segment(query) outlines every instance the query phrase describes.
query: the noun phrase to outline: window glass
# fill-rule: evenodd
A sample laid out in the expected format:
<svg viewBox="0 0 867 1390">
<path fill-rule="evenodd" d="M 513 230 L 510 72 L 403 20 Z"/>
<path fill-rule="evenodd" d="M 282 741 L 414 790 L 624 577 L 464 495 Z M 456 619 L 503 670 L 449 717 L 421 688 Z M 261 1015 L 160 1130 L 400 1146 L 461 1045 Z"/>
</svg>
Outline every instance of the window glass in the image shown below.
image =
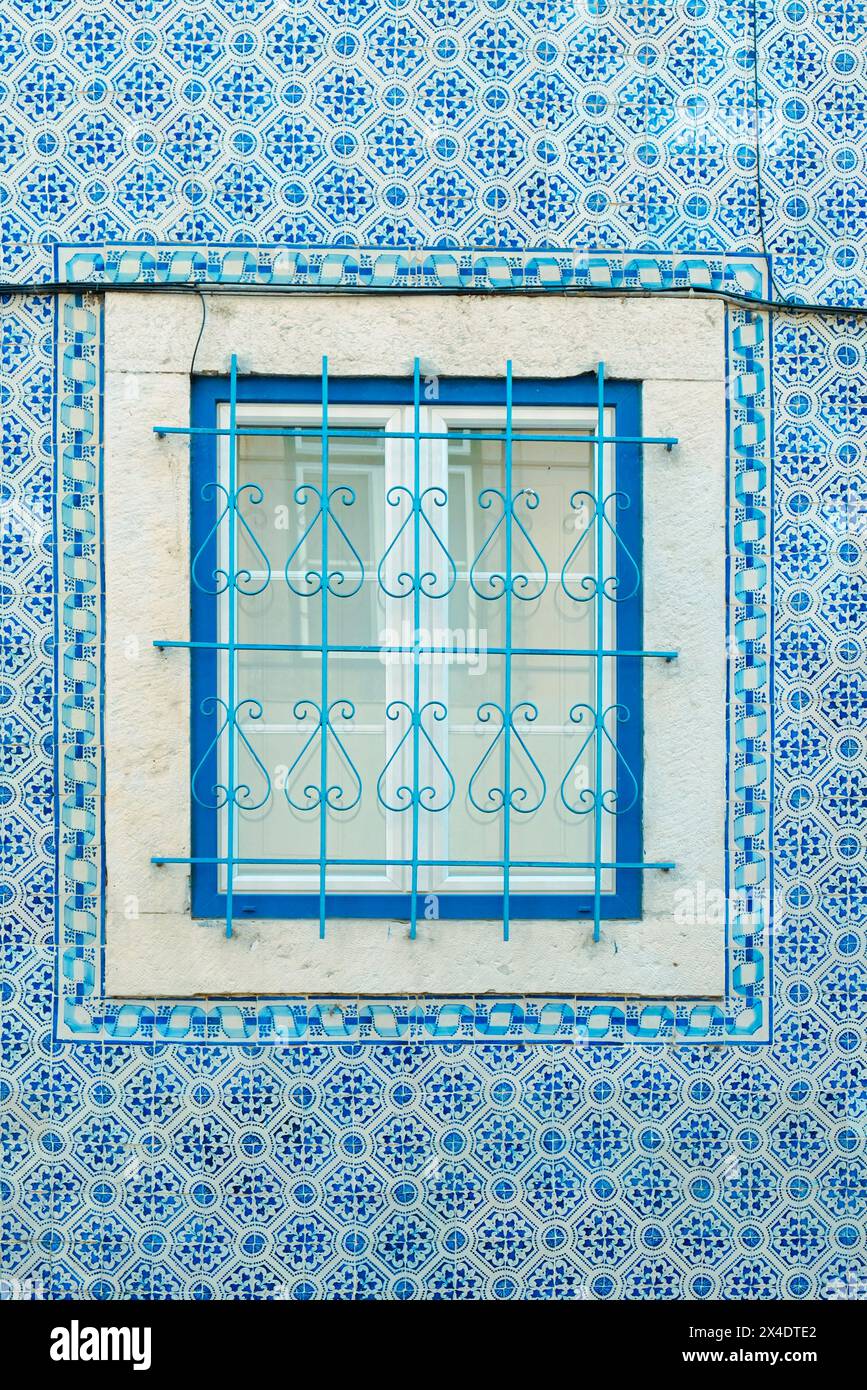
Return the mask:
<svg viewBox="0 0 867 1390">
<path fill-rule="evenodd" d="M 414 628 L 414 470 L 418 461 L 422 493 L 418 640 L 424 649 L 417 672 L 420 719 L 418 857 L 423 860 L 476 860 L 482 864 L 422 866 L 417 886 L 427 892 L 501 893 L 503 872 L 492 864 L 504 855 L 503 797 L 506 777 L 506 694 L 514 711 L 509 761 L 511 859 L 529 862 L 511 873 L 512 891 L 585 892 L 593 879 L 587 868 L 548 868 L 548 864 L 593 860 L 594 810 L 581 792 L 593 785 L 595 661 L 578 653 L 596 643 L 596 536 L 592 507 L 596 451 L 583 430 L 551 411 L 520 412 L 512 445 L 512 517 L 509 529 L 505 442 L 484 437 L 505 428 L 504 411 L 424 408 L 421 433 L 442 435 L 419 445 L 385 436 L 412 432 L 412 410 L 381 408 L 379 424 L 347 407 L 332 411 L 330 427 L 364 432 L 368 438 L 330 437 L 328 448 L 328 661 L 323 672 L 323 460 L 318 415 L 271 407 L 266 423 L 300 427 L 307 435 L 240 435 L 238 442 L 237 565 L 243 570 L 236 605 L 238 731 L 237 778 L 250 789 L 237 814 L 238 858 L 250 861 L 308 857 L 310 865 L 240 864 L 234 878 L 239 891 L 312 891 L 319 886 L 322 746 L 318 723 L 324 696 L 327 707 L 327 882 L 329 891 L 407 891 L 413 850 L 412 763 L 413 656 Z M 614 859 L 614 817 L 603 815 L 603 859 Z M 605 706 L 614 703 L 614 661 L 603 662 Z M 605 604 L 606 646 L 614 647 L 614 604 Z M 220 602 L 219 629 L 225 642 L 229 602 Z M 615 776 L 613 748 L 606 745 L 606 778 Z M 570 436 L 556 442 L 525 437 L 542 432 Z M 606 540 L 606 573 L 614 566 L 613 541 Z M 228 675 L 223 657 L 219 677 L 225 698 Z M 513 591 L 505 598 L 510 548 Z M 513 650 L 508 677 L 504 648 Z"/>
</svg>

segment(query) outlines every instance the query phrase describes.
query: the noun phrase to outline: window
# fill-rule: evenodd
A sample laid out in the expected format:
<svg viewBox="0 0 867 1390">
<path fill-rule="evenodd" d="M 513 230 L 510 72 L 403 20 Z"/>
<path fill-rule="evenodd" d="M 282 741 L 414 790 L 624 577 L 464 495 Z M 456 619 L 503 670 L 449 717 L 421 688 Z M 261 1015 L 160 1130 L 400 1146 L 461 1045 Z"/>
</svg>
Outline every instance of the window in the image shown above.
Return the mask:
<svg viewBox="0 0 867 1390">
<path fill-rule="evenodd" d="M 318 917 L 323 935 L 332 916 L 407 919 L 412 935 L 420 918 L 500 920 L 505 934 L 520 921 L 640 916 L 643 870 L 642 849 L 642 699 L 644 662 L 675 654 L 642 650 L 642 500 L 639 387 L 595 379 L 424 379 L 417 363 L 414 377 L 293 379 L 211 378 L 194 383 L 191 482 L 193 916 L 226 918 Z"/>
<path fill-rule="evenodd" d="M 741 581 L 727 568 L 726 375 L 721 306 L 605 298 L 319 295 L 234 297 L 207 318 L 193 379 L 188 375 L 201 318 L 178 294 L 113 296 L 105 304 L 104 704 L 106 978 L 112 995 L 175 999 L 221 995 L 279 1001 L 289 1011 L 298 997 L 582 996 L 584 999 L 720 995 L 725 979 L 724 926 L 706 916 L 683 917 L 697 886 L 726 883 L 727 857 L 743 831 L 719 812 L 728 778 L 741 775 L 727 753 L 727 594 Z M 326 780 L 322 776 L 322 520 L 312 490 L 302 506 L 295 491 L 321 482 L 324 384 L 329 489 Z M 598 344 L 610 365 L 602 381 L 602 485 L 624 495 L 608 504 L 610 526 L 574 495 L 595 484 L 600 385 L 594 355 Z M 540 502 L 516 501 L 508 556 L 501 494 L 506 493 L 507 362 L 512 359 L 512 495 L 532 487 Z M 234 558 L 218 489 L 228 479 L 233 351 L 240 355 L 236 375 Z M 597 745 L 584 706 L 620 706 L 601 741 L 599 822 L 594 817 Z M 539 710 L 502 730 L 507 665 L 513 709 L 524 699 Z M 426 495 L 423 515 L 409 504 L 445 476 L 446 503 Z M 597 554 L 609 582 L 600 609 L 592 602 Z M 237 726 L 221 730 L 233 670 Z M 234 561 L 237 581 L 230 594 L 214 572 Z M 502 802 L 508 776 L 511 803 L 507 846 Z M 413 360 L 423 344 L 416 410 Z M 233 784 L 239 804 L 217 804 Z M 568 494 L 557 470 L 574 471 Z M 433 804 L 412 804 L 414 786 Z M 337 806 L 317 803 L 321 785 Z"/>
</svg>

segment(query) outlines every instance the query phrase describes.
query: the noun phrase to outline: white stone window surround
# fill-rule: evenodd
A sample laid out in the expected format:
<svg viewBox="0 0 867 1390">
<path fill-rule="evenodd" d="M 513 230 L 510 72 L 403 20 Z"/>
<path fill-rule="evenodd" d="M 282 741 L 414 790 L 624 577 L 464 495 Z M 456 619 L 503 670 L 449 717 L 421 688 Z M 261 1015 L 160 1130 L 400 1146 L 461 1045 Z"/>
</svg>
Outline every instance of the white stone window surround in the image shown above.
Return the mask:
<svg viewBox="0 0 867 1390">
<path fill-rule="evenodd" d="M 384 921 L 333 922 L 320 942 L 316 922 L 240 920 L 230 941 L 220 928 L 190 918 L 186 868 L 152 866 L 152 853 L 189 853 L 189 660 L 185 651 L 156 651 L 153 638 L 189 635 L 189 451 L 182 435 L 158 440 L 152 426 L 189 421 L 190 362 L 202 319 L 194 297 L 152 293 L 107 296 L 105 326 L 105 565 L 106 621 L 104 710 L 107 993 L 122 996 L 350 994 L 607 994 L 655 997 L 721 997 L 724 985 L 723 922 L 677 913 L 684 893 L 722 894 L 725 882 L 726 813 L 725 646 L 725 373 L 722 305 L 698 301 L 364 294 L 210 297 L 195 372 L 225 375 L 231 351 L 245 372 L 263 375 L 318 375 L 324 353 L 332 376 L 406 376 L 417 354 L 427 371 L 441 375 L 501 376 L 509 356 L 516 376 L 553 377 L 591 371 L 603 356 L 607 375 L 641 382 L 644 433 L 677 435 L 681 443 L 671 454 L 653 445 L 644 450 L 644 545 L 645 645 L 679 649 L 678 663 L 647 662 L 645 673 L 644 857 L 677 860 L 675 872 L 646 874 L 642 921 L 604 921 L 599 944 L 586 922 L 516 923 L 508 944 L 494 922 L 420 922 L 418 940 L 409 941 L 407 924 Z"/>
</svg>

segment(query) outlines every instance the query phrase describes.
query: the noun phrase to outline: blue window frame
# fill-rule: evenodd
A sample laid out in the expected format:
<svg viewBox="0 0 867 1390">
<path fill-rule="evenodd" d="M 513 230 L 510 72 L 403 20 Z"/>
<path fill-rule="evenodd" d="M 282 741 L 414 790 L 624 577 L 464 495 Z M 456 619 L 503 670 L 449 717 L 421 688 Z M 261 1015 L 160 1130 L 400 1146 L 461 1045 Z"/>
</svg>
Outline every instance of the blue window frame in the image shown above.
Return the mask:
<svg viewBox="0 0 867 1390">
<path fill-rule="evenodd" d="M 191 428 L 191 629 L 189 645 L 191 658 L 192 849 L 192 887 L 194 917 L 248 918 L 317 917 L 323 935 L 329 917 L 386 917 L 411 922 L 411 935 L 433 895 L 438 918 L 502 920 L 507 938 L 511 922 L 532 918 L 593 920 L 640 916 L 643 871 L 671 865 L 642 861 L 643 661 L 674 656 L 642 646 L 642 442 L 640 389 L 636 383 L 606 382 L 603 374 L 550 380 L 504 378 L 422 381 L 418 362 L 409 379 L 337 378 L 280 378 L 240 378 L 233 360 L 231 377 L 193 380 Z M 376 644 L 333 643 L 328 614 L 372 579 L 376 561 L 375 587 L 407 606 L 414 619 L 408 641 L 387 642 L 389 654 L 410 669 L 405 699 L 391 701 L 406 726 L 376 779 L 377 811 L 409 827 L 393 864 L 407 886 L 389 891 L 342 891 L 328 885 L 326 874 L 371 867 L 373 860 L 329 855 L 328 824 L 372 794 L 346 750 L 356 706 L 328 689 L 331 658 L 372 653 Z M 493 740 L 478 739 L 479 761 L 456 777 L 435 741 L 451 722 L 444 701 L 425 698 L 421 666 L 445 653 L 419 623 L 424 600 L 438 598 L 431 546 L 447 582 L 458 567 L 435 530 L 453 474 L 446 464 L 445 487 L 424 474 L 424 450 L 485 449 L 498 451 L 501 481 L 470 500 L 479 513 L 490 512 L 490 528 L 463 577 L 477 598 L 501 609 L 500 642 L 488 648 L 500 664 L 479 698 L 478 725 L 468 726 L 467 741 L 491 729 Z M 255 685 L 256 661 L 290 648 L 322 673 L 314 695 L 297 688 L 284 693 L 310 722 L 305 766 L 292 763 L 307 784 L 297 795 L 279 786 L 270 759 L 255 741 L 266 701 Z M 271 564 L 250 521 L 266 490 L 238 470 L 242 440 L 278 439 L 310 452 L 314 482 L 298 471 L 285 500 L 296 511 L 289 537 L 301 536 L 284 563 Z M 339 479 L 339 450 L 376 437 L 377 447 L 402 449 L 407 469 L 386 496 L 396 515 L 375 556 L 362 555 L 336 511 L 358 504 L 358 486 Z M 540 499 L 535 487 L 519 486 L 517 459 L 531 449 L 590 450 L 589 471 L 578 477 L 560 555 L 545 560 L 530 534 Z M 563 780 L 545 776 L 529 747 L 538 715 L 514 688 L 514 663 L 544 656 L 568 687 L 570 662 L 585 663 L 567 722 L 548 731 L 562 755 Z M 520 634 L 515 610 L 527 600 L 530 566 L 515 559 L 518 546 L 538 556 L 534 602 L 550 583 L 563 605 L 585 605 L 586 645 L 538 648 Z M 279 791 L 321 828 L 318 854 L 301 854 L 284 832 L 277 853 L 255 855 L 239 841 L 238 825 L 255 818 Z M 419 827 L 441 809 L 453 814 L 461 796 L 499 825 L 497 851 L 455 858 L 450 844 L 435 859 Z M 288 626 L 276 618 L 258 643 L 244 639 L 238 612 L 276 587 L 295 612 L 317 600 L 317 629 L 303 641 L 285 642 Z M 514 826 L 537 812 L 547 797 L 556 798 L 559 815 L 585 847 L 573 857 L 530 856 Z M 288 865 L 318 877 L 314 891 L 247 890 L 242 871 Z M 498 876 L 497 891 L 429 891 L 421 877 L 471 871 Z M 403 411 L 403 430 L 360 425 L 349 417 L 371 405 Z M 592 881 L 587 891 L 543 891 L 530 877 L 553 884 L 573 871 Z M 383 781 L 399 747 L 412 770 L 394 792 Z M 411 558 L 396 580 L 383 568 L 401 538 Z M 590 425 L 544 425 L 571 410 L 587 411 Z M 342 570 L 329 561 L 329 537 L 344 547 Z M 494 769 L 495 786 L 472 787 L 484 766 Z M 444 786 L 441 793 L 423 780 L 431 765 Z M 591 570 L 581 570 L 584 546 L 593 551 Z M 357 475 L 375 478 L 376 463 Z M 450 411 L 459 423 L 443 430 Z M 254 791 L 250 772 L 265 780 Z M 374 863 L 393 867 L 386 853 Z"/>
</svg>

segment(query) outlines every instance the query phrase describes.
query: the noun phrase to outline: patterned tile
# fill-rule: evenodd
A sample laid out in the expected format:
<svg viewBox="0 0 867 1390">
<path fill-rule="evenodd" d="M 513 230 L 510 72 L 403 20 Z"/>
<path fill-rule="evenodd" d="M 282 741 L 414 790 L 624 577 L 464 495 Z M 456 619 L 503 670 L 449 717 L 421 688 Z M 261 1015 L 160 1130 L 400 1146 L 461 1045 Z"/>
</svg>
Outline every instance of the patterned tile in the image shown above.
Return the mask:
<svg viewBox="0 0 867 1390">
<path fill-rule="evenodd" d="M 778 313 L 759 352 L 760 315 L 729 315 L 729 354 L 761 401 L 732 393 L 731 476 L 761 456 L 768 520 L 750 510 L 737 550 L 736 696 L 748 711 L 733 769 L 744 807 L 732 867 L 774 885 L 775 911 L 761 950 L 775 968 L 757 981 L 753 923 L 740 923 L 731 942 L 731 983 L 773 1007 L 773 1030 L 739 1041 L 691 1020 L 674 1043 L 659 1018 L 631 1021 L 629 1047 L 549 1015 L 528 1020 L 492 1008 L 482 1029 L 456 1005 L 445 1039 L 418 1008 L 397 1022 L 373 1003 L 349 1016 L 281 1014 L 267 1038 L 238 1011 L 199 1007 L 167 1024 L 99 1006 L 98 776 L 92 753 L 98 649 L 98 534 L 88 528 L 98 484 L 98 297 L 26 295 L 0 302 L 2 470 L 0 474 L 0 944 L 3 1058 L 2 1289 L 8 1296 L 178 1298 L 863 1298 L 867 1076 L 862 1048 L 867 871 L 864 855 L 867 591 L 863 582 L 867 350 L 860 319 Z M 508 285 L 538 247 L 534 274 L 551 286 L 612 270 L 639 284 L 649 265 L 670 267 L 669 284 L 762 262 L 754 138 L 761 133 L 765 231 L 777 290 L 805 299 L 864 304 L 867 196 L 861 135 L 867 103 L 863 4 L 758 0 L 761 101 L 754 107 L 751 9 L 744 0 L 304 0 L 107 0 L 0 0 L 0 274 L 47 279 L 62 265 L 75 280 L 196 275 L 352 284 L 431 283 L 441 274 L 468 288 Z M 766 792 L 736 774 L 766 758 L 773 737 L 774 825 Z M 754 706 L 755 678 L 770 684 L 771 710 Z M 54 784 L 55 693 L 62 750 Z M 773 629 L 752 599 L 773 598 Z M 62 501 L 52 524 L 55 467 Z"/>
</svg>

